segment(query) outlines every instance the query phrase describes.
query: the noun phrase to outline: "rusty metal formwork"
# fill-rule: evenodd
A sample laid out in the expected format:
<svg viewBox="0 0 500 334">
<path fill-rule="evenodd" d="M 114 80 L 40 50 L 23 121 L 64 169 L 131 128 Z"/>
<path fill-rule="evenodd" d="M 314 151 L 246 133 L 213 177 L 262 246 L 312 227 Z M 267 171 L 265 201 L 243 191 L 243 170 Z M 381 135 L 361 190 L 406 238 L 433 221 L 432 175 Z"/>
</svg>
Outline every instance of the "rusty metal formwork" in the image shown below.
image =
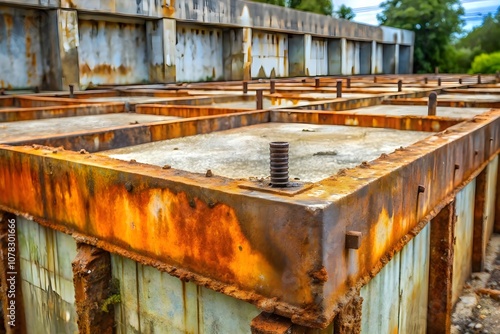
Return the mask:
<svg viewBox="0 0 500 334">
<path fill-rule="evenodd" d="M 380 332 L 418 328 L 420 332 L 447 332 L 455 296 L 472 268 L 481 268 L 484 247 L 493 231 L 500 231 L 500 202 L 498 194 L 498 155 L 500 151 L 500 87 L 497 77 L 460 75 L 373 76 L 333 77 L 138 86 L 104 86 L 85 92 L 10 94 L 0 96 L 0 207 L 3 221 L 13 217 L 30 220 L 45 228 L 69 235 L 78 243 L 72 269 L 79 332 L 109 331 L 120 320 L 98 307 L 111 288 L 106 284 L 117 257 L 167 273 L 185 281 L 254 305 L 263 312 L 245 330 L 257 333 L 313 332 L 336 333 L 359 332 L 368 319 L 379 319 Z M 322 161 L 295 173 L 291 167 L 290 187 L 273 188 L 268 178 L 268 158 L 259 148 L 255 166 L 245 171 L 245 159 L 237 166 L 231 157 L 251 149 L 247 145 L 215 154 L 219 147 L 203 146 L 205 142 L 221 143 L 251 132 L 250 145 L 291 136 L 282 126 L 296 131 L 290 150 L 290 166 L 298 155 L 292 151 L 320 132 L 325 133 L 300 161 L 305 165 L 316 155 L 343 160 L 334 166 Z M 399 290 L 398 307 L 377 301 L 370 284 L 380 291 Z M 343 136 L 347 150 L 360 152 L 348 162 L 332 141 Z M 378 139 L 382 144 L 372 151 L 363 152 L 357 142 L 362 136 L 366 142 Z M 468 240 L 469 255 L 463 255 L 452 243 L 458 236 Z M 384 278 L 395 270 L 409 280 L 398 279 L 396 289 Z M 184 325 L 171 330 L 185 332 L 193 320 L 184 313 Z M 428 95 L 437 92 L 437 107 L 428 106 Z M 26 299 L 17 294 L 17 307 L 30 308 Z M 393 315 L 387 320 L 378 316 L 377 306 Z M 464 232 L 469 228 L 482 231 L 471 236 Z M 415 310 L 415 303 L 428 304 L 428 308 Z M 190 152 L 195 159 L 181 163 Z M 3 293 L 4 310 L 10 298 Z M 152 289 L 169 289 L 159 283 Z M 28 321 L 21 330 L 31 329 Z M 206 164 L 210 156 L 218 157 Z"/>
</svg>

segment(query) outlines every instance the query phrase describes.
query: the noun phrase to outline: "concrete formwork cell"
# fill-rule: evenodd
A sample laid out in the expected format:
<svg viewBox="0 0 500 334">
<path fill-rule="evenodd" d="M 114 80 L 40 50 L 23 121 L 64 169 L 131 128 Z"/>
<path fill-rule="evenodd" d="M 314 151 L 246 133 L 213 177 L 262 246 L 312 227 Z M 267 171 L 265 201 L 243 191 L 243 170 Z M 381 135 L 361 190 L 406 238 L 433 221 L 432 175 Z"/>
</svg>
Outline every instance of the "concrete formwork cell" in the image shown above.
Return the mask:
<svg viewBox="0 0 500 334">
<path fill-rule="evenodd" d="M 128 84 L 149 82 L 149 74 L 146 29 L 144 22 L 129 23 L 119 22 L 112 22 L 100 20 L 79 19 L 79 47 L 78 51 L 80 75 L 80 84 L 82 88 L 102 84 Z"/>
<path fill-rule="evenodd" d="M 177 36 L 176 47 L 176 75 L 177 81 L 191 82 L 198 81 L 208 81 L 223 80 L 224 76 L 223 37 L 223 33 L 221 29 L 190 25 L 178 24 L 176 32 Z"/>
<path fill-rule="evenodd" d="M 411 73 L 411 46 L 401 45 L 399 47 L 399 59 L 398 74 L 407 74 Z"/>
<path fill-rule="evenodd" d="M 60 232 L 40 225 L 34 222 L 18 216 L 17 222 L 23 295 L 27 322 L 27 332 L 35 334 L 46 333 L 78 333 L 76 308 L 75 303 L 75 291 L 73 283 L 72 261 L 76 255 L 76 242 L 72 237 Z"/>
<path fill-rule="evenodd" d="M 252 40 L 252 61 L 251 74 L 253 78 L 266 78 L 285 77 L 289 75 L 288 52 L 288 36 L 284 34 L 274 33 L 254 30 Z"/>
<path fill-rule="evenodd" d="M 27 9 L 0 6 L 0 89 L 23 89 L 36 87 L 42 84 L 43 71 L 42 40 L 40 31 L 41 27 L 41 15 L 39 11 Z"/>
<path fill-rule="evenodd" d="M 342 44 L 340 39 L 328 39 L 328 75 L 335 75 L 342 74 L 342 62 L 344 61 L 342 58 Z"/>
<path fill-rule="evenodd" d="M 474 206 L 475 196 L 476 180 L 474 179 L 456 195 L 456 212 L 457 218 L 455 226 L 455 234 L 453 271 L 452 302 L 453 306 L 456 303 L 465 283 L 472 271 L 472 247 L 473 237 L 474 215 Z"/>
<path fill-rule="evenodd" d="M 112 264 L 113 278 L 119 282 L 121 303 L 115 309 L 115 320 L 118 334 L 133 333 L 198 333 L 250 333 L 250 321 L 261 312 L 255 306 L 204 288 L 188 282 L 184 282 L 152 267 L 142 265 L 118 255 L 112 255 Z"/>
<path fill-rule="evenodd" d="M 383 44 L 383 65 L 382 72 L 385 74 L 392 74 L 396 73 L 396 69 L 395 50 L 396 50 L 395 45 L 389 44 Z"/>
</svg>

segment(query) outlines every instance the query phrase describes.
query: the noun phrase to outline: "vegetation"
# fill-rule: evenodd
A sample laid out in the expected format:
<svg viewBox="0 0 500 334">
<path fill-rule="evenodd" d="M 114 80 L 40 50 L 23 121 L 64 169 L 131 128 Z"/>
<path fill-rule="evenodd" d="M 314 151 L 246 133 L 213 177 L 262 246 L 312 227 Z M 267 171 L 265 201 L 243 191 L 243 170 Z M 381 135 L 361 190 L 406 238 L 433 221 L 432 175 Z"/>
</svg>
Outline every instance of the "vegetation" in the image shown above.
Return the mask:
<svg viewBox="0 0 500 334">
<path fill-rule="evenodd" d="M 331 0 L 253 0 L 253 1 L 288 7 L 299 10 L 311 12 L 330 16 L 334 14 L 333 9 L 333 5 Z M 336 16 L 346 19 L 351 20 L 355 15 L 351 8 L 346 6 L 342 5 L 339 10 L 335 12 Z M 340 17 L 339 11 L 346 17 Z"/>
<path fill-rule="evenodd" d="M 350 20 L 354 19 L 355 15 L 355 14 L 352 8 L 349 7 L 342 4 L 338 10 L 336 11 L 335 12 L 335 16 L 341 19 Z"/>
<path fill-rule="evenodd" d="M 465 11 L 458 0 L 423 1 L 419 0 L 389 0 L 381 4 L 382 13 L 377 16 L 380 24 L 414 31 L 415 35 L 414 62 L 414 72 L 433 72 L 435 66 L 441 67 L 446 62 L 446 51 L 451 42 L 453 35 L 461 32 L 464 21 L 461 18 Z"/>
<path fill-rule="evenodd" d="M 480 55 L 475 57 L 471 68 L 470 73 L 488 73 L 492 74 L 498 71 L 500 72 L 500 51 L 489 54 L 484 53 Z"/>
</svg>

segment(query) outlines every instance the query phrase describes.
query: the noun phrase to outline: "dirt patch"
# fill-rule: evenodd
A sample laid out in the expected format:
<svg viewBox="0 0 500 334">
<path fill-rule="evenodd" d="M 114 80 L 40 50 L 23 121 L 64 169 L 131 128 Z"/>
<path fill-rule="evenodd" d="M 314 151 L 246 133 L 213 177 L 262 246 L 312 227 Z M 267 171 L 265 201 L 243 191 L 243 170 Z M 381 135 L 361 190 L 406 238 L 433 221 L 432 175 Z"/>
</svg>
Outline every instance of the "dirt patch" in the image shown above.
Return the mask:
<svg viewBox="0 0 500 334">
<path fill-rule="evenodd" d="M 500 234 L 494 234 L 488 245 L 484 271 L 472 274 L 471 278 L 464 287 L 464 290 L 456 305 L 452 318 L 451 334 L 466 333 L 500 333 Z"/>
</svg>

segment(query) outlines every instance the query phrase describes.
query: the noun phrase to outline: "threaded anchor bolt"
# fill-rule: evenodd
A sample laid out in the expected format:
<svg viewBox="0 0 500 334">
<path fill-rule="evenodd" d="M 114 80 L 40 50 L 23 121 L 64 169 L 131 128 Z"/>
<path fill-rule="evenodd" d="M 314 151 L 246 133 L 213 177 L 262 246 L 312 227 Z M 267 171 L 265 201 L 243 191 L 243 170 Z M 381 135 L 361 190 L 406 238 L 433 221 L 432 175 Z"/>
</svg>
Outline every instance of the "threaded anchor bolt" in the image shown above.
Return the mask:
<svg viewBox="0 0 500 334">
<path fill-rule="evenodd" d="M 288 169 L 289 167 L 288 163 L 289 161 L 289 142 L 270 142 L 270 163 L 271 185 L 273 187 L 279 188 L 280 187 L 285 187 L 288 185 L 289 177 Z"/>
</svg>

